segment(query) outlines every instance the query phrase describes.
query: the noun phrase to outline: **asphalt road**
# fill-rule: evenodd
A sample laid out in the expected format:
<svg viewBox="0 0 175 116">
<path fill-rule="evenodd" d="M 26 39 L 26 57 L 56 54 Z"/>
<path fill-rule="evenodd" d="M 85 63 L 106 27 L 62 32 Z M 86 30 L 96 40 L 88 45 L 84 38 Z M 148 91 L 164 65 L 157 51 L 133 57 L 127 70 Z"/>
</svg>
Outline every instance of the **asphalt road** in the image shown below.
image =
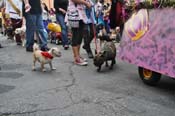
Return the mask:
<svg viewBox="0 0 175 116">
<path fill-rule="evenodd" d="M 32 53 L 26 52 L 24 48 L 18 46 L 13 42 L 0 37 L 0 42 L 3 44 L 4 48 L 0 50 L 0 68 L 1 66 L 0 75 L 0 116 L 175 116 L 175 81 L 165 76 L 164 75 L 156 87 L 152 87 L 143 84 L 138 75 L 137 67 L 135 66 L 118 60 L 113 70 L 109 70 L 104 66 L 99 74 L 90 59 L 89 61 L 89 65 L 85 67 L 74 65 L 72 59 L 72 53 L 71 49 L 65 51 L 61 46 L 57 46 L 62 50 L 62 57 L 53 59 L 53 65 L 58 69 L 54 71 L 50 71 L 48 66 L 46 64 L 47 72 L 41 72 L 39 63 L 37 66 L 37 71 L 31 71 L 32 63 Z M 81 50 L 82 54 L 86 57 L 85 51 Z"/>
</svg>

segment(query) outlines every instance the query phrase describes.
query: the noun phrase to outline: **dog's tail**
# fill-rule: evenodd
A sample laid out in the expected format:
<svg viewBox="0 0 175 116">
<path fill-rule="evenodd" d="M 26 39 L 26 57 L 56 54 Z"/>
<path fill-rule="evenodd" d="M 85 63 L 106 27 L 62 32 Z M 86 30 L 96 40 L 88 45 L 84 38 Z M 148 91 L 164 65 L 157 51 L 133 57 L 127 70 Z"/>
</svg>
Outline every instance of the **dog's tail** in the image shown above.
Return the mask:
<svg viewBox="0 0 175 116">
<path fill-rule="evenodd" d="M 39 45 L 36 43 L 34 43 L 33 47 L 33 51 L 39 50 Z"/>
</svg>

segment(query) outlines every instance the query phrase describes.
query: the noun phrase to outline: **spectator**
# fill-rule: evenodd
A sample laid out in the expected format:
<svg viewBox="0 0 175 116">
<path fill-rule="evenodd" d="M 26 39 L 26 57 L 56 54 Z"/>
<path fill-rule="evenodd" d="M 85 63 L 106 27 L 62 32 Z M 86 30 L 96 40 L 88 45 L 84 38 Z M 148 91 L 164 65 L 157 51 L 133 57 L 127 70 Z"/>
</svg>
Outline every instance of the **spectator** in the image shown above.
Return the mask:
<svg viewBox="0 0 175 116">
<path fill-rule="evenodd" d="M 111 7 L 111 1 L 109 0 L 104 0 L 103 7 L 103 18 L 105 26 L 106 32 L 109 33 L 110 33 L 109 19 L 109 15 Z"/>
<path fill-rule="evenodd" d="M 105 25 L 103 17 L 103 6 L 104 0 L 97 0 L 96 4 L 95 5 L 95 9 L 97 24 L 97 36 L 100 31 L 101 30 L 105 27 Z"/>
<path fill-rule="evenodd" d="M 5 3 L 5 12 L 7 15 L 8 13 L 12 24 L 10 25 L 12 25 L 12 29 L 11 32 L 12 30 L 10 37 L 12 37 L 13 40 L 14 35 L 16 40 L 17 45 L 21 45 L 22 41 L 21 42 L 21 38 L 19 34 L 14 34 L 14 32 L 16 28 L 20 28 L 22 25 L 22 1 L 20 0 L 6 0 Z"/>
<path fill-rule="evenodd" d="M 47 32 L 44 27 L 42 15 L 41 1 L 39 0 L 24 0 L 25 10 L 24 14 L 26 21 L 26 51 L 32 52 L 33 50 L 34 38 L 34 34 L 36 31 L 39 35 L 40 47 L 42 51 L 46 51 L 50 49 L 47 46 L 47 42 L 48 36 Z"/>
<path fill-rule="evenodd" d="M 112 0 L 112 3 L 110 12 L 109 17 L 110 21 L 110 25 L 111 29 L 115 29 L 116 27 L 120 27 L 120 35 L 122 35 L 123 30 L 124 26 L 123 17 L 122 11 L 123 7 L 123 2 L 119 0 Z"/>
<path fill-rule="evenodd" d="M 4 0 L 0 1 L 0 3 L 1 15 L 4 15 L 2 13 L 2 9 L 4 6 L 4 1 L 2 1 Z M 3 48 L 2 44 L 0 42 L 0 48 Z M 2 20 L 3 21 L 3 16 L 1 16 Z M 3 22 L 0 23 L 2 23 L 2 29 L 3 27 Z M 0 69 L 1 69 L 1 68 L 0 67 Z"/>
<path fill-rule="evenodd" d="M 91 7 L 91 9 L 87 8 L 86 11 L 86 15 L 88 19 L 88 20 L 85 26 L 84 31 L 85 32 L 84 35 L 84 43 L 83 47 L 86 51 L 88 55 L 89 58 L 93 58 L 93 55 L 90 44 L 94 37 L 94 34 L 96 34 L 96 30 L 95 26 L 96 22 L 95 15 L 95 7 Z M 91 6 L 94 6 L 94 3 L 90 0 L 89 1 L 89 3 L 93 5 Z"/>
<path fill-rule="evenodd" d="M 61 30 L 62 34 L 62 43 L 65 50 L 67 50 L 69 47 L 68 36 L 67 27 L 64 21 L 66 12 L 67 11 L 68 1 L 69 0 L 54 0 L 54 7 L 56 11 L 56 19 L 59 24 L 60 24 L 61 28 L 62 32 Z"/>
<path fill-rule="evenodd" d="M 85 12 L 85 8 L 88 7 L 86 8 L 91 8 L 92 5 L 88 2 L 83 0 L 69 0 L 69 3 L 67 13 L 70 13 L 72 11 L 78 10 L 79 18 L 80 19 L 79 22 L 79 27 L 72 27 L 72 47 L 74 58 L 74 63 L 78 65 L 84 66 L 88 64 L 86 60 L 80 55 L 80 47 L 82 42 L 83 34 L 83 29 L 85 25 L 87 22 L 87 18 Z M 66 16 L 65 21 L 68 22 L 68 18 L 66 14 Z"/>
<path fill-rule="evenodd" d="M 41 6 L 42 6 L 42 14 L 44 26 L 47 32 L 49 32 L 49 29 L 48 31 L 47 26 L 49 22 L 49 11 L 47 5 L 43 2 Z"/>
</svg>

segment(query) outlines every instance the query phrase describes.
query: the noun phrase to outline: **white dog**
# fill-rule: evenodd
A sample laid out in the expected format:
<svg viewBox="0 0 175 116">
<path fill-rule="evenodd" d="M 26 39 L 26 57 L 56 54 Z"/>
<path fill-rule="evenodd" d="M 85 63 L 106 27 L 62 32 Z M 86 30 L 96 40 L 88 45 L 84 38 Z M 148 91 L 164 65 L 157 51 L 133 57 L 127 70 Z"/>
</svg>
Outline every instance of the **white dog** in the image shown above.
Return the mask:
<svg viewBox="0 0 175 116">
<path fill-rule="evenodd" d="M 26 41 L 25 36 L 26 30 L 26 26 L 22 26 L 21 28 L 17 28 L 15 31 L 15 34 L 19 34 L 21 38 L 23 48 L 25 45 Z"/>
<path fill-rule="evenodd" d="M 49 51 L 45 52 L 46 51 L 41 51 L 39 48 L 38 44 L 35 43 L 33 46 L 33 65 L 32 70 L 35 71 L 36 69 L 35 70 L 35 65 L 36 61 L 40 62 L 41 64 L 41 69 L 44 73 L 46 70 L 44 67 L 44 64 L 49 64 L 51 69 L 51 70 L 55 70 L 55 68 L 53 68 L 52 63 L 53 58 L 56 57 L 60 57 L 61 55 L 61 54 L 60 50 L 56 47 L 51 48 Z"/>
</svg>

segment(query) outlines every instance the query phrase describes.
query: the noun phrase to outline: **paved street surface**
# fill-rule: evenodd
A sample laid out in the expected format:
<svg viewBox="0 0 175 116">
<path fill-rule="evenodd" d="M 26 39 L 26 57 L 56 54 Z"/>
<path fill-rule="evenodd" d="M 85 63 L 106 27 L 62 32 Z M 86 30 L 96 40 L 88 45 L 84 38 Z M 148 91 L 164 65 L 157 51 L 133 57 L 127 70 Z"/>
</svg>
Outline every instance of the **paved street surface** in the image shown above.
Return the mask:
<svg viewBox="0 0 175 116">
<path fill-rule="evenodd" d="M 4 48 L 0 50 L 0 68 L 1 66 L 0 75 L 0 116 L 175 116 L 175 81 L 165 76 L 161 80 L 156 87 L 151 87 L 143 84 L 138 75 L 136 66 L 117 60 L 117 64 L 113 70 L 109 70 L 104 66 L 99 74 L 93 64 L 92 60 L 89 60 L 89 65 L 85 67 L 74 65 L 72 59 L 72 53 L 71 49 L 66 51 L 60 46 L 58 46 L 62 52 L 62 57 L 53 59 L 53 65 L 58 69 L 54 71 L 49 71 L 49 65 L 46 64 L 47 72 L 41 72 L 39 63 L 37 66 L 37 71 L 31 71 L 32 63 L 32 53 L 26 52 L 24 48 L 15 44 L 15 43 L 10 40 L 4 39 L 1 35 L 0 40 Z M 81 50 L 83 56 L 86 57 L 85 51 Z M 56 46 L 52 44 L 48 46 Z"/>
</svg>

